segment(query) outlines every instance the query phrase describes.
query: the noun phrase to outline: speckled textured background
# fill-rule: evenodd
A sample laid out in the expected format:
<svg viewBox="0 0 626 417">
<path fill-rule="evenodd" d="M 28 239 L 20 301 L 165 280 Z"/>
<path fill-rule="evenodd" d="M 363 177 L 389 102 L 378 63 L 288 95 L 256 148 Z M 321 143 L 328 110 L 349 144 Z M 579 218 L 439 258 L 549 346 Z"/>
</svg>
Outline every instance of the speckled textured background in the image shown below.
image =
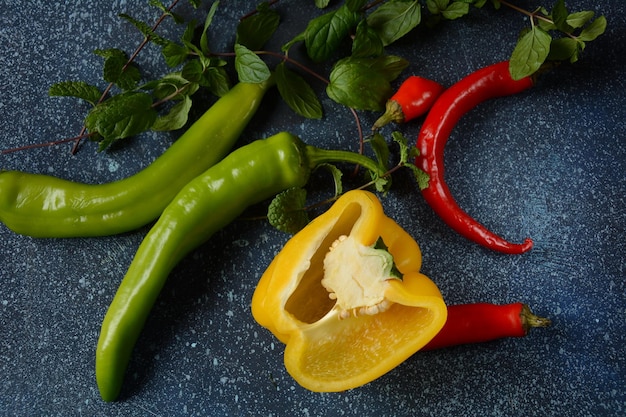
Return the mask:
<svg viewBox="0 0 626 417">
<path fill-rule="evenodd" d="M 100 400 L 95 383 L 94 352 L 102 317 L 147 228 L 120 236 L 89 239 L 36 239 L 16 235 L 0 224 L 0 416 L 316 416 L 320 415 L 435 416 L 621 416 L 626 415 L 626 261 L 626 100 L 624 74 L 626 59 L 626 4 L 620 0 L 600 2 L 578 1 L 574 9 L 595 9 L 609 19 L 608 33 L 589 45 L 581 61 L 549 74 L 530 92 L 484 104 L 460 121 L 446 150 L 447 178 L 460 205 L 490 228 L 515 242 L 531 235 L 537 246 L 525 256 L 505 256 L 493 253 L 455 235 L 434 216 L 405 174 L 395 176 L 395 188 L 383 201 L 386 211 L 417 238 L 424 252 L 424 272 L 436 282 L 449 303 L 526 301 L 538 314 L 552 317 L 553 327 L 534 331 L 526 338 L 416 354 L 398 368 L 367 386 L 344 393 L 318 394 L 301 389 L 282 368 L 282 345 L 252 320 L 249 304 L 257 279 L 288 237 L 260 221 L 237 221 L 185 259 L 172 274 L 157 303 L 136 348 L 120 401 L 107 405 Z M 114 46 L 131 52 L 141 40 L 135 29 L 116 16 L 123 11 L 150 22 L 157 14 L 143 2 L 110 1 L 26 2 L 0 0 L 0 149 L 5 149 L 73 136 L 79 132 L 86 106 L 72 99 L 46 97 L 50 84 L 71 78 L 99 83 L 102 60 L 90 51 Z M 407 73 L 418 73 L 448 86 L 476 68 L 507 58 L 518 32 L 527 22 L 514 11 L 485 9 L 430 31 L 419 30 L 390 50 L 411 59 Z M 131 175 L 162 153 L 179 134 L 146 134 L 100 155 L 87 143 L 72 157 L 68 145 L 0 155 L 0 168 L 52 174 L 79 181 L 105 182 Z M 327 113 L 322 121 L 303 120 L 289 112 L 273 92 L 242 137 L 241 144 L 286 129 L 315 145 L 356 149 L 356 130 L 350 113 L 323 97 L 323 85 L 315 84 Z M 236 22 L 255 2 L 224 2 L 217 14 L 211 44 L 217 52 L 231 49 Z M 270 47 L 277 51 L 282 41 L 296 35 L 315 11 L 311 1 L 282 0 L 278 6 L 284 23 Z M 148 77 L 166 71 L 156 49 L 148 48 L 137 61 Z M 314 182 L 312 193 L 327 191 L 327 177 Z M 207 7 L 195 13 L 185 5 L 178 12 L 202 19 Z M 401 128 L 408 137 L 416 137 L 418 122 Z M 171 37 L 181 29 L 167 23 L 162 30 Z M 378 115 L 362 113 L 363 124 L 369 126 Z M 212 98 L 197 102 L 197 113 L 211 104 Z M 534 9 L 535 3 L 519 1 L 525 8 Z"/>
</svg>

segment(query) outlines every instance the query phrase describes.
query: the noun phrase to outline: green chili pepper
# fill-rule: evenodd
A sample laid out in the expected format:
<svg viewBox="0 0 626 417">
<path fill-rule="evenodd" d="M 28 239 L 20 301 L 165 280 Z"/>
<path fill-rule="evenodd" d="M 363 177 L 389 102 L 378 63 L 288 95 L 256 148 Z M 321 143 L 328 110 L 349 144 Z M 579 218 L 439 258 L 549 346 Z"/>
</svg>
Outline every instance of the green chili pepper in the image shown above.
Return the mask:
<svg viewBox="0 0 626 417">
<path fill-rule="evenodd" d="M 125 371 L 135 344 L 153 305 L 169 274 L 174 267 L 185 255 L 205 241 L 214 233 L 231 222 L 249 206 L 269 198 L 286 189 L 305 185 L 312 169 L 322 163 L 335 162 L 350 162 L 362 165 L 375 172 L 379 172 L 378 164 L 366 156 L 346 151 L 323 150 L 305 144 L 293 134 L 282 132 L 269 138 L 253 142 L 234 151 L 220 162 L 187 184 L 164 210 L 141 244 L 104 318 L 96 352 L 96 378 L 102 398 L 106 401 L 114 401 L 121 388 Z"/>
<path fill-rule="evenodd" d="M 50 176 L 13 171 L 0 172 L 0 221 L 15 232 L 36 237 L 82 237 L 111 235 L 136 229 L 156 219 L 164 208 L 184 185 L 223 158 L 231 149 L 243 130 L 258 108 L 264 94 L 273 83 L 272 79 L 261 84 L 239 83 L 217 101 L 167 150 L 149 166 L 130 177 L 106 184 L 87 184 L 74 182 Z"/>
</svg>

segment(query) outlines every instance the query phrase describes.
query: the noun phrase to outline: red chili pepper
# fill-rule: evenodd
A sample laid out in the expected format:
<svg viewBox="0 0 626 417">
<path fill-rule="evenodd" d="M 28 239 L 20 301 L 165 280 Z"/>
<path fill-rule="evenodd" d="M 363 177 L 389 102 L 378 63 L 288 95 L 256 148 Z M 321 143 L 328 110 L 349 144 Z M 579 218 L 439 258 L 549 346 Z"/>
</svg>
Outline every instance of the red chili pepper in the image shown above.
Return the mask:
<svg viewBox="0 0 626 417">
<path fill-rule="evenodd" d="M 531 328 L 550 326 L 551 320 L 534 315 L 526 304 L 519 303 L 500 305 L 485 303 L 468 304 L 448 306 L 448 317 L 444 326 L 440 331 L 422 350 L 433 350 L 458 345 L 485 342 L 507 337 L 525 337 Z"/>
<path fill-rule="evenodd" d="M 391 122 L 400 123 L 404 123 L 421 116 L 425 114 L 444 90 L 442 85 L 434 81 L 418 76 L 410 76 L 401 85 L 396 92 L 386 103 L 386 112 L 372 125 L 372 130 L 376 130 Z"/>
<path fill-rule="evenodd" d="M 416 165 L 430 176 L 429 185 L 421 191 L 427 202 L 442 219 L 447 224 L 454 230 L 467 238 L 484 246 L 503 253 L 516 254 L 526 252 L 532 248 L 533 242 L 529 238 L 520 244 L 511 243 L 490 231 L 460 208 L 451 193 L 444 179 L 444 149 L 451 132 L 461 117 L 479 104 L 491 98 L 513 95 L 531 87 L 535 83 L 529 76 L 516 81 L 510 77 L 508 60 L 481 69 L 469 75 L 449 88 L 438 98 L 429 112 L 418 135 L 417 144 L 420 154 L 416 159 Z"/>
</svg>

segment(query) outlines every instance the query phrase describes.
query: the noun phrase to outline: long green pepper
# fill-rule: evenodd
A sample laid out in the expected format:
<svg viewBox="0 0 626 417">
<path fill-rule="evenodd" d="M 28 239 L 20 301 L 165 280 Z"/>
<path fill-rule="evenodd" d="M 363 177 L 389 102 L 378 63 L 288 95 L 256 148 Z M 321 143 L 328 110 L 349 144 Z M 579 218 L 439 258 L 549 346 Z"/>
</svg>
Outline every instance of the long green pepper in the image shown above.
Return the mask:
<svg viewBox="0 0 626 417">
<path fill-rule="evenodd" d="M 260 84 L 239 83 L 217 101 L 175 142 L 158 158 L 148 166 L 132 176 L 106 184 L 87 184 L 70 181 L 46 175 L 28 173 L 17 171 L 0 171 L 0 221 L 14 232 L 35 237 L 85 237 L 111 235 L 134 230 L 156 219 L 164 208 L 184 185 L 223 158 L 232 148 L 248 123 L 257 110 L 265 93 L 273 83 L 272 79 Z"/>
<path fill-rule="evenodd" d="M 378 164 L 366 156 L 346 151 L 324 150 L 304 144 L 298 137 L 286 132 L 281 132 L 269 138 L 255 141 L 234 151 L 217 164 L 187 184 L 165 209 L 142 242 L 107 312 L 102 325 L 96 353 L 96 377 L 101 396 L 106 401 L 112 401 L 116 399 L 122 386 L 125 372 L 135 344 L 149 314 L 170 272 L 182 258 L 236 218 L 249 206 L 265 200 L 286 189 L 305 186 L 313 168 L 323 163 L 336 162 L 350 162 L 362 165 L 375 172 L 379 172 Z"/>
</svg>

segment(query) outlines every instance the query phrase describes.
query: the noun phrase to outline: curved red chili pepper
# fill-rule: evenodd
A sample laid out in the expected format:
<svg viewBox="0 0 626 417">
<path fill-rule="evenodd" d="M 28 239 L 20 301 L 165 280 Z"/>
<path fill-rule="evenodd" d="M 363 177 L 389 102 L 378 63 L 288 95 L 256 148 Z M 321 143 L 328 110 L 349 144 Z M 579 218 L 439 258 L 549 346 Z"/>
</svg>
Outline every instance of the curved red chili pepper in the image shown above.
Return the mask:
<svg viewBox="0 0 626 417">
<path fill-rule="evenodd" d="M 533 243 L 530 237 L 520 244 L 511 243 L 490 231 L 460 208 L 453 197 L 444 179 L 444 149 L 451 132 L 461 117 L 479 104 L 489 99 L 516 94 L 533 86 L 533 81 L 529 76 L 516 81 L 510 77 L 508 60 L 481 69 L 464 78 L 445 91 L 437 100 L 427 115 L 417 139 L 417 144 L 420 154 L 416 159 L 416 165 L 430 176 L 429 185 L 421 191 L 428 203 L 446 224 L 463 236 L 488 248 L 504 253 L 518 254 L 531 250 Z"/>
<path fill-rule="evenodd" d="M 517 302 L 509 304 L 500 305 L 488 303 L 479 303 L 448 306 L 448 315 L 446 323 L 440 331 L 422 350 L 431 350 L 466 344 L 486 342 L 507 337 L 525 337 L 531 328 L 546 327 L 552 323 L 549 319 L 537 316 L 531 312 L 530 308 L 524 303 Z"/>
</svg>

